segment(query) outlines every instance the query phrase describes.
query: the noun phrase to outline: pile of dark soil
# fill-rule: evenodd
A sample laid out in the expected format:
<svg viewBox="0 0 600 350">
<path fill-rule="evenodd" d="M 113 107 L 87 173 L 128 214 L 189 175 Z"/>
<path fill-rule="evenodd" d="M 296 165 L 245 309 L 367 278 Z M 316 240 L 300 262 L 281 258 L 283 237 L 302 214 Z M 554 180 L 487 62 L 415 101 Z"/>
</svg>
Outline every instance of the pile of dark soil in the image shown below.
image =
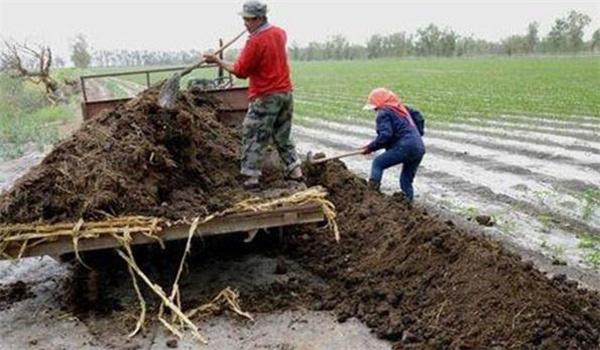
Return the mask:
<svg viewBox="0 0 600 350">
<path fill-rule="evenodd" d="M 175 219 L 207 214 L 229 207 L 243 192 L 239 185 L 239 131 L 229 128 L 218 122 L 215 102 L 191 93 L 180 94 L 175 108 L 165 109 L 156 106 L 156 93 L 147 93 L 136 99 L 106 112 L 87 122 L 74 135 L 62 142 L 36 167 L 0 197 L 0 223 L 50 222 L 103 219 L 108 216 L 129 215 L 149 215 Z"/>
<path fill-rule="evenodd" d="M 598 347 L 600 334 L 600 302 L 597 294 L 578 288 L 576 283 L 559 276 L 549 279 L 534 268 L 532 262 L 524 262 L 489 239 L 471 234 L 453 223 L 431 215 L 422 209 L 409 207 L 399 195 L 387 196 L 368 189 L 365 182 L 352 174 L 339 162 L 331 162 L 324 166 L 307 170 L 311 184 L 321 184 L 327 188 L 337 209 L 342 242 L 336 244 L 327 232 L 299 229 L 288 254 L 305 268 L 327 282 L 328 288 L 316 290 L 305 289 L 314 308 L 336 310 L 340 322 L 354 316 L 364 322 L 381 337 L 395 342 L 395 349 L 415 348 L 462 349 L 504 348 L 517 349 L 594 349 Z M 289 287 L 298 294 L 298 284 Z"/>
</svg>

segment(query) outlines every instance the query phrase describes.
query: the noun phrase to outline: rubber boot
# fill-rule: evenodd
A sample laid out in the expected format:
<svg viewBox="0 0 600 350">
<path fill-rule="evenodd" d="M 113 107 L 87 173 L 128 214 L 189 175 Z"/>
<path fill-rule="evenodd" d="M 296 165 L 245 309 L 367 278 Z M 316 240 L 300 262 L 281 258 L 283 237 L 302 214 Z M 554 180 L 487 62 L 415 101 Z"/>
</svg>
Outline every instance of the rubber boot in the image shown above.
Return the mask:
<svg viewBox="0 0 600 350">
<path fill-rule="evenodd" d="M 289 180 L 297 182 L 302 182 L 306 181 L 306 179 L 303 174 L 300 166 L 297 166 L 290 172 L 286 179 Z"/>
<path fill-rule="evenodd" d="M 368 187 L 372 190 L 379 191 L 380 187 L 380 182 L 379 182 L 375 180 L 369 179 L 368 183 Z"/>
<path fill-rule="evenodd" d="M 413 201 L 408 198 L 403 192 L 397 192 L 392 195 L 392 197 L 393 199 L 401 203 L 405 204 L 408 208 L 412 208 L 412 203 Z"/>
</svg>

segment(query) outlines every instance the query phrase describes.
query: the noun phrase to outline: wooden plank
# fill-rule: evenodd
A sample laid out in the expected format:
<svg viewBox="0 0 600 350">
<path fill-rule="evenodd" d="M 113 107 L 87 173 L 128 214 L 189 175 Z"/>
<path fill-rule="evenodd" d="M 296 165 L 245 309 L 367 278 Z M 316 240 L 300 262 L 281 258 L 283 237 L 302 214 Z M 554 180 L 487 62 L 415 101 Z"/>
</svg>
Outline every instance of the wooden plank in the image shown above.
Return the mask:
<svg viewBox="0 0 600 350">
<path fill-rule="evenodd" d="M 196 234 L 200 236 L 211 236 L 237 232 L 245 232 L 253 230 L 320 222 L 324 220 L 324 215 L 320 206 L 315 204 L 301 206 L 289 207 L 263 212 L 254 212 L 234 214 L 218 218 L 198 226 Z M 74 252 L 72 239 L 64 238 L 53 242 L 47 242 L 27 249 L 23 257 L 47 255 L 56 256 Z M 89 251 L 119 247 L 118 243 L 110 236 L 78 240 L 79 251 Z M 163 229 L 160 235 L 165 241 L 178 240 L 188 238 L 190 225 L 177 225 Z M 132 235 L 133 245 L 150 244 L 157 241 L 138 233 Z M 7 249 L 6 253 L 11 256 L 18 256 L 19 249 L 15 247 Z"/>
</svg>

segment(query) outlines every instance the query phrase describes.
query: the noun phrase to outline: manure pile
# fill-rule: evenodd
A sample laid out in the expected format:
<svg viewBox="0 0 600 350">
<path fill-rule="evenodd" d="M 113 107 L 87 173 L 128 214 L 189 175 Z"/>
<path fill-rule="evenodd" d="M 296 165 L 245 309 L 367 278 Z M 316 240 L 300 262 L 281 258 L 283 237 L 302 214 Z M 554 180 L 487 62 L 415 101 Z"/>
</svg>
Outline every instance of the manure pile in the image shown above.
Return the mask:
<svg viewBox="0 0 600 350">
<path fill-rule="evenodd" d="M 104 219 L 111 216 L 142 215 L 176 219 L 184 217 L 204 216 L 231 206 L 233 200 L 244 195 L 238 182 L 240 134 L 218 122 L 215 103 L 191 93 L 180 94 L 175 109 L 163 109 L 156 105 L 156 94 L 146 93 L 139 98 L 99 115 L 86 123 L 73 135 L 56 146 L 46 158 L 0 197 L 0 223 L 6 224 L 40 222 L 74 222 L 82 218 L 87 221 Z"/>
</svg>

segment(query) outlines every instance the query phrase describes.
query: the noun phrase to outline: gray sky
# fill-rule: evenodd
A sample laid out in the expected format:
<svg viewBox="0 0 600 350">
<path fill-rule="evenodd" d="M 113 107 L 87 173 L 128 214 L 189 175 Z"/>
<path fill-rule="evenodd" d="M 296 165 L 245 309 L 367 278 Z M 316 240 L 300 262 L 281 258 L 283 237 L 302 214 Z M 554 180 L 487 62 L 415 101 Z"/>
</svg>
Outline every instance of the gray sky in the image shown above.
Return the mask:
<svg viewBox="0 0 600 350">
<path fill-rule="evenodd" d="M 68 58 L 69 44 L 77 33 L 83 33 L 94 49 L 115 49 L 186 50 L 193 49 L 204 50 L 214 47 L 219 37 L 227 40 L 243 30 L 243 23 L 237 14 L 243 1 L 56 1 L 20 1 L 0 0 L 0 36 L 33 43 L 42 42 L 50 45 L 57 54 Z M 268 0 L 270 22 L 286 29 L 290 43 L 294 41 L 302 46 L 312 41 L 323 41 L 334 34 L 344 34 L 351 42 L 362 44 L 373 34 L 387 34 L 400 31 L 414 33 L 416 29 L 433 23 L 442 28 L 449 27 L 462 36 L 473 35 L 478 38 L 495 41 L 513 34 L 524 34 L 528 24 L 534 21 L 540 22 L 540 35 L 545 36 L 557 18 L 565 16 L 570 10 L 576 10 L 592 17 L 592 22 L 586 33 L 586 40 L 590 38 L 592 32 L 600 26 L 600 0 L 568 1 L 529 0 L 495 1 L 488 0 L 472 1 L 439 0 L 435 1 L 298 1 Z"/>
</svg>

